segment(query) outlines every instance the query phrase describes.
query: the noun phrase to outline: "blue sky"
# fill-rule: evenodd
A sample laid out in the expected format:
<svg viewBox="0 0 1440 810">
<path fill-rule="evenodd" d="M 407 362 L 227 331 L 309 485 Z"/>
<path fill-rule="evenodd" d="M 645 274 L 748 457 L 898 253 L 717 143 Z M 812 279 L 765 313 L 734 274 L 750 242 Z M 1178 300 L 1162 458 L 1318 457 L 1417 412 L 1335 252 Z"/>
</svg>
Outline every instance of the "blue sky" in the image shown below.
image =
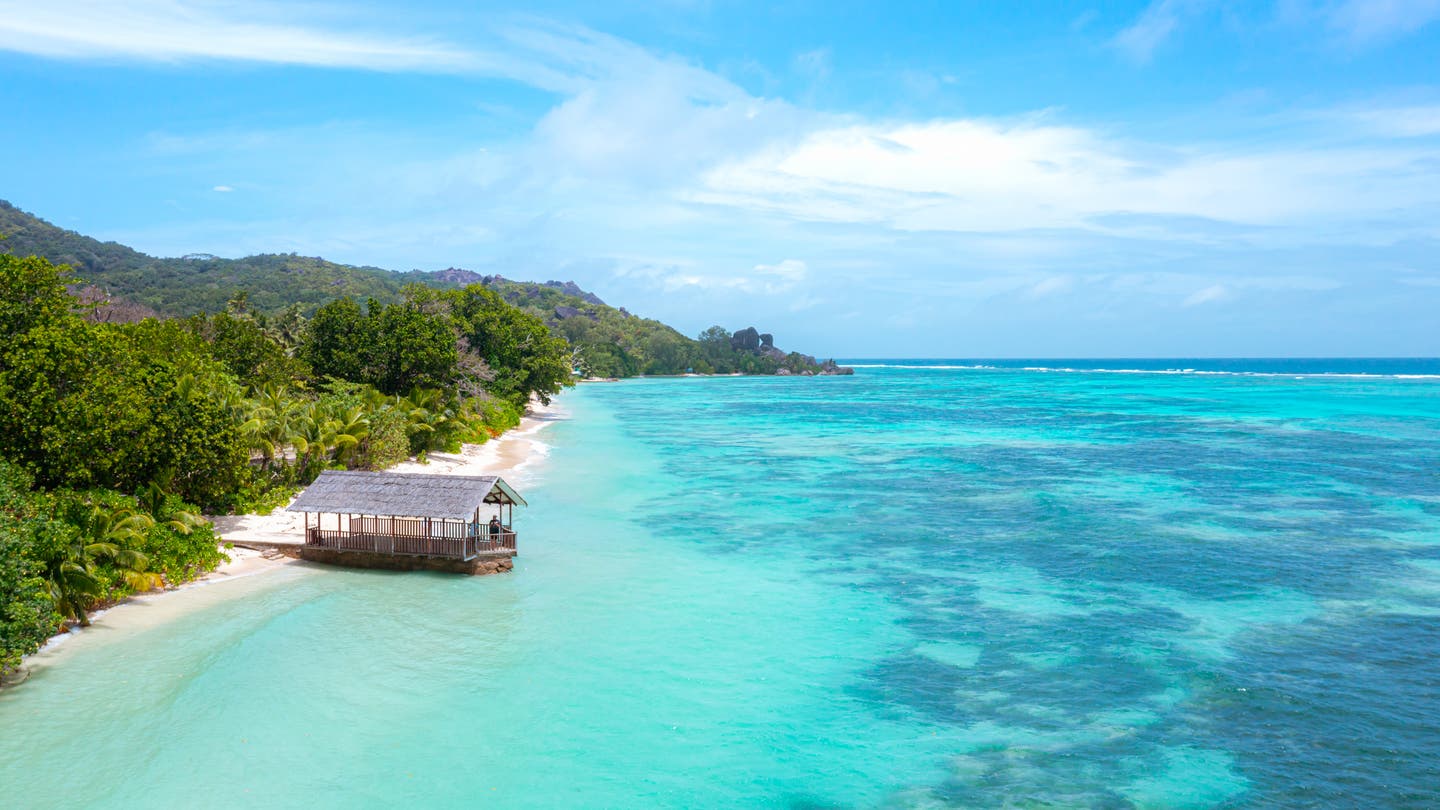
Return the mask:
<svg viewBox="0 0 1440 810">
<path fill-rule="evenodd" d="M 1440 0 L 1283 0 L 1260 3 L 1171 0 L 1132 3 L 558 2 L 288 3 L 169 0 L 0 2 L 1 197 L 66 227 L 158 254 L 291 252 L 403 270 L 457 266 L 524 279 L 572 279 L 612 302 L 694 333 L 713 323 L 774 331 L 781 346 L 837 356 L 1101 356 L 1440 355 Z"/>
</svg>

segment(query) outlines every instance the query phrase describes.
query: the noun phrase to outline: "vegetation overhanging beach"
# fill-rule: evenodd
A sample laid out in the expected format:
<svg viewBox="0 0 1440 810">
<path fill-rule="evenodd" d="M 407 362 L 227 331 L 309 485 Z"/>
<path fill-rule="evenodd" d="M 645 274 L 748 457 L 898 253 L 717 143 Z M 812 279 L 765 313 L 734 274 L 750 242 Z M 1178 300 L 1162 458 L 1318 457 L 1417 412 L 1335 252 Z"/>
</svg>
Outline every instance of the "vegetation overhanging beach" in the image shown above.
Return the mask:
<svg viewBox="0 0 1440 810">
<path fill-rule="evenodd" d="M 16 683 L 41 669 L 62 664 L 66 656 L 88 643 L 105 643 L 114 632 L 131 632 L 178 620 L 195 611 L 224 600 L 244 598 L 282 570 L 313 572 L 324 570 L 322 566 L 310 565 L 286 555 L 267 555 L 245 544 L 298 541 L 302 534 L 299 516 L 277 509 L 267 514 L 216 516 L 211 519 L 228 560 L 193 580 L 175 587 L 132 595 L 89 616 L 90 624 L 86 628 L 72 627 L 49 640 L 41 649 L 25 658 L 23 668 L 11 677 Z M 433 453 L 424 463 L 413 459 L 396 465 L 391 471 L 451 475 L 497 474 L 516 481 L 532 481 L 548 450 L 538 434 L 547 426 L 567 417 L 560 406 L 536 402 L 529 408 L 517 427 L 482 445 L 467 444 L 457 453 Z"/>
</svg>

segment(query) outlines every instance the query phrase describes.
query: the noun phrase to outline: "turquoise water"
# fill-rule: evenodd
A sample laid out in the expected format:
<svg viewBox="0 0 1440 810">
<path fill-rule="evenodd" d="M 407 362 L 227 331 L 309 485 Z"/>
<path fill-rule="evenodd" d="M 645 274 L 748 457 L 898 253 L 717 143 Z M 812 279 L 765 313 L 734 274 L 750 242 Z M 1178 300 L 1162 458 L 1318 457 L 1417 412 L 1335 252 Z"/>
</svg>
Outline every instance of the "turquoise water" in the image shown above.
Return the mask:
<svg viewBox="0 0 1440 810">
<path fill-rule="evenodd" d="M 852 378 L 649 380 L 583 387 L 563 397 L 571 417 L 540 434 L 552 447 L 518 517 L 523 552 L 515 575 L 477 578 L 297 568 L 247 584 L 248 598 L 217 602 L 170 622 L 83 645 L 0 700 L 0 795 L 17 807 L 1040 807 L 1436 806 L 1440 793 L 1440 380 L 1379 377 L 1246 376 L 869 367 Z"/>
</svg>

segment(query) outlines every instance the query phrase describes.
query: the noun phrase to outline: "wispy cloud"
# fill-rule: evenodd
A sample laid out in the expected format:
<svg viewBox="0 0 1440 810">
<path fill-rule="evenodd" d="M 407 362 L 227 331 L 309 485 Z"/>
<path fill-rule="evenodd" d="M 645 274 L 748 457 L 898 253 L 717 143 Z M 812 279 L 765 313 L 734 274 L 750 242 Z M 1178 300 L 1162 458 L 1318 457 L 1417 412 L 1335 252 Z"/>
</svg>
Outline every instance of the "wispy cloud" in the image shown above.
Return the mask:
<svg viewBox="0 0 1440 810">
<path fill-rule="evenodd" d="M 132 0 L 122 3 L 99 0 L 74 0 L 70 2 L 13 1 L 0 3 L 0 48 L 47 57 L 71 59 L 133 59 L 164 62 L 198 59 L 233 60 L 388 71 L 415 70 L 444 72 L 498 69 L 484 56 L 434 39 L 361 31 L 348 31 L 331 24 L 297 22 L 296 7 L 265 2 L 241 3 L 206 0 Z"/>
<path fill-rule="evenodd" d="M 1327 15 L 1330 25 L 1356 44 L 1367 44 L 1409 34 L 1435 21 L 1440 18 L 1440 0 L 1343 0 L 1329 9 Z"/>
<path fill-rule="evenodd" d="M 1418 105 L 1347 107 L 1324 111 L 1314 116 L 1322 119 L 1347 123 L 1362 134 L 1391 138 L 1418 138 L 1440 135 L 1440 104 L 1416 104 Z"/>
<path fill-rule="evenodd" d="M 1223 284 L 1216 284 L 1204 288 L 1193 293 L 1184 299 L 1182 306 L 1186 308 L 1223 301 L 1231 296 L 1231 290 Z"/>
<path fill-rule="evenodd" d="M 1136 21 L 1119 32 L 1111 41 L 1111 45 L 1136 62 L 1144 63 L 1150 61 L 1155 51 L 1174 34 L 1181 24 L 1183 16 L 1189 13 L 1198 4 L 1193 0 L 1154 0 L 1142 13 Z"/>
<path fill-rule="evenodd" d="M 217 185 L 212 188 L 212 191 L 216 192 L 225 193 L 229 193 L 234 191 L 233 187 L 226 185 Z"/>
<path fill-rule="evenodd" d="M 1198 18 L 1208 13 L 1222 13 L 1231 28 L 1262 28 L 1277 21 L 1301 29 L 1329 29 L 1350 47 L 1361 48 L 1375 46 L 1413 33 L 1440 19 L 1440 0 L 1282 0 L 1276 4 L 1273 19 L 1266 21 L 1257 20 L 1246 21 L 1239 8 L 1212 0 L 1153 0 L 1135 20 L 1112 37 L 1109 44 L 1133 62 L 1141 64 L 1150 62 L 1159 50 Z"/>
</svg>

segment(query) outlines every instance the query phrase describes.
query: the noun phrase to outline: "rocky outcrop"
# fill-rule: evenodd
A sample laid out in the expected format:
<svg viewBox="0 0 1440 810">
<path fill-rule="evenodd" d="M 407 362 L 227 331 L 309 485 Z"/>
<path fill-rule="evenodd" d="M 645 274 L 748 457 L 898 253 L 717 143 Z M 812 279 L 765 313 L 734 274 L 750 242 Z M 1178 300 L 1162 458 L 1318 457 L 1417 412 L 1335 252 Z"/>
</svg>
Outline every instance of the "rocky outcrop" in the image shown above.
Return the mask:
<svg viewBox="0 0 1440 810">
<path fill-rule="evenodd" d="M 730 338 L 730 344 L 733 350 L 748 353 L 775 361 L 779 366 L 774 373 L 778 376 L 787 376 L 846 375 L 854 373 L 853 369 L 839 366 L 834 360 L 818 361 L 814 356 L 788 353 L 774 345 L 774 336 L 770 333 L 761 333 L 752 326 L 734 332 Z"/>
<path fill-rule="evenodd" d="M 738 351 L 745 351 L 758 354 L 761 344 L 761 337 L 757 330 L 752 326 L 735 332 L 731 337 L 731 347 Z M 773 349 L 773 335 L 770 342 Z"/>
<path fill-rule="evenodd" d="M 552 280 L 544 282 L 544 286 L 557 289 L 563 293 L 576 297 L 590 304 L 604 306 L 605 302 L 596 295 L 581 288 L 574 281 L 559 281 Z"/>
<path fill-rule="evenodd" d="M 436 281 L 466 285 L 486 282 L 486 277 L 476 272 L 460 268 L 451 267 L 433 274 Z"/>
</svg>

